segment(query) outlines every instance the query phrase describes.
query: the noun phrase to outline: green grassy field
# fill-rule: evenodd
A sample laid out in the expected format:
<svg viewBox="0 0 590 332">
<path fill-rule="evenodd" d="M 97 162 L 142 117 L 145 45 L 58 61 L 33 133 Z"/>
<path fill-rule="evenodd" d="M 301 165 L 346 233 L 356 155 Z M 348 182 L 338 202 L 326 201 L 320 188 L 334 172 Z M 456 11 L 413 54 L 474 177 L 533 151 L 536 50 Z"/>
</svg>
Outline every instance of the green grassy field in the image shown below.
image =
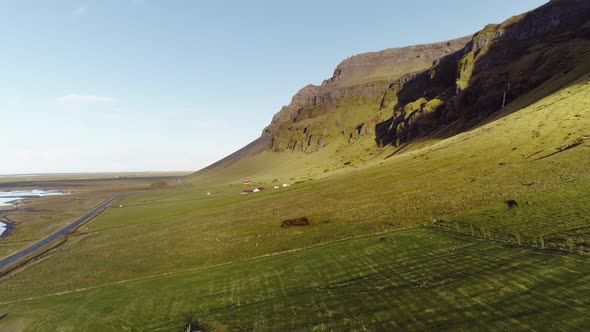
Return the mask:
<svg viewBox="0 0 590 332">
<path fill-rule="evenodd" d="M 15 326 L 31 321 L 30 329 L 42 331 L 69 330 L 120 331 L 127 330 L 180 330 L 189 316 L 213 330 L 338 330 L 480 330 L 547 330 L 560 331 L 583 330 L 590 328 L 590 260 L 586 257 L 530 249 L 510 248 L 497 244 L 457 237 L 436 230 L 414 229 L 343 241 L 304 250 L 235 263 L 178 272 L 38 298 L 0 304 L 0 315 L 8 314 L 0 321 L 6 326 Z"/>
<path fill-rule="evenodd" d="M 437 224 L 447 230 L 481 238 L 508 242 L 517 245 L 523 245 L 544 248 L 558 249 L 581 254 L 590 254 L 590 182 L 586 180 L 558 190 L 534 194 L 522 199 L 518 208 L 508 209 L 506 204 L 499 203 L 486 207 L 477 209 L 444 219 Z"/>
</svg>

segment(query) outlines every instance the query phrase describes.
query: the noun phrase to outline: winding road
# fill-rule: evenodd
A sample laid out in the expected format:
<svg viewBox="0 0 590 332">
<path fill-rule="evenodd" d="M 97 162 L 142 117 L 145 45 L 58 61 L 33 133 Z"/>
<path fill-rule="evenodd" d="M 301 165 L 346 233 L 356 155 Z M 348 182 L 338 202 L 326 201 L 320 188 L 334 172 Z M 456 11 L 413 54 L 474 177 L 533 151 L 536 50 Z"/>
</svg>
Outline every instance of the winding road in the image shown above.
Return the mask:
<svg viewBox="0 0 590 332">
<path fill-rule="evenodd" d="M 71 232 L 86 222 L 97 216 L 104 211 L 115 201 L 127 196 L 129 195 L 123 195 L 121 196 L 113 197 L 103 203 L 75 221 L 53 234 L 39 242 L 19 252 L 0 261 L 0 270 L 21 260 L 45 247 L 67 234 Z"/>
</svg>

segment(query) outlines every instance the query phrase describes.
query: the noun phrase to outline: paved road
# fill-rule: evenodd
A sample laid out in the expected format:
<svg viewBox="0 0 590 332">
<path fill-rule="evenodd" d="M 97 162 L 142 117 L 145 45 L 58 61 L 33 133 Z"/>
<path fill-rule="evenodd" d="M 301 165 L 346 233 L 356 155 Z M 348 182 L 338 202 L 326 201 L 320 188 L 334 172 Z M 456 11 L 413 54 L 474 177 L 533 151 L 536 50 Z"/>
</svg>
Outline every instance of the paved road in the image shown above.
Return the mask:
<svg viewBox="0 0 590 332">
<path fill-rule="evenodd" d="M 47 246 L 61 237 L 71 232 L 84 223 L 90 220 L 108 208 L 111 203 L 128 195 L 124 195 L 111 198 L 83 216 L 47 238 L 5 259 L 0 262 L 0 270 L 12 264 Z"/>
</svg>

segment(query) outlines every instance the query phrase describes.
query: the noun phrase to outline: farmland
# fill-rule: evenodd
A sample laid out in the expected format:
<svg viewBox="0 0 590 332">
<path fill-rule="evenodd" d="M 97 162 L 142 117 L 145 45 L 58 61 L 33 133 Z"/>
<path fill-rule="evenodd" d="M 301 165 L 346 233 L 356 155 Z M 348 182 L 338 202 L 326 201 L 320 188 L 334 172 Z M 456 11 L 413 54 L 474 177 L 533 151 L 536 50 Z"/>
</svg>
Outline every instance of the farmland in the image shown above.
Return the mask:
<svg viewBox="0 0 590 332">
<path fill-rule="evenodd" d="M 366 329 L 443 330 L 451 329 L 516 330 L 528 329 L 583 330 L 590 327 L 590 318 L 586 309 L 590 303 L 590 263 L 587 257 L 523 248 L 518 248 L 455 236 L 427 228 L 392 232 L 329 244 L 292 252 L 221 265 L 187 270 L 114 283 L 58 294 L 0 304 L 0 315 L 8 314 L 2 319 L 3 326 L 17 326 L 32 319 L 31 329 L 45 331 L 63 329 L 113 331 L 139 329 L 168 331 L 175 328 L 179 330 L 191 319 L 213 330 L 362 330 Z"/>
</svg>

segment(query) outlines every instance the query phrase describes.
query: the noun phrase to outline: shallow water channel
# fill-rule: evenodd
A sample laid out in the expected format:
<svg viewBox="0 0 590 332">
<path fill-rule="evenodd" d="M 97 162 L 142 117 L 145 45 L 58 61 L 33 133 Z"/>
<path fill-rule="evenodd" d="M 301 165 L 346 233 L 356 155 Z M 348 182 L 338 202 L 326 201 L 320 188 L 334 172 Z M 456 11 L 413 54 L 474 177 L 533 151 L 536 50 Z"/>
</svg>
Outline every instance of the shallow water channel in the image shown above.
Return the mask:
<svg viewBox="0 0 590 332">
<path fill-rule="evenodd" d="M 31 199 L 48 196 L 64 195 L 68 193 L 56 190 L 33 189 L 31 190 L 18 190 L 0 191 L 0 207 L 16 207 L 18 204 L 20 202 L 27 199 Z M 7 223 L 0 220 L 0 238 L 8 227 Z"/>
</svg>

